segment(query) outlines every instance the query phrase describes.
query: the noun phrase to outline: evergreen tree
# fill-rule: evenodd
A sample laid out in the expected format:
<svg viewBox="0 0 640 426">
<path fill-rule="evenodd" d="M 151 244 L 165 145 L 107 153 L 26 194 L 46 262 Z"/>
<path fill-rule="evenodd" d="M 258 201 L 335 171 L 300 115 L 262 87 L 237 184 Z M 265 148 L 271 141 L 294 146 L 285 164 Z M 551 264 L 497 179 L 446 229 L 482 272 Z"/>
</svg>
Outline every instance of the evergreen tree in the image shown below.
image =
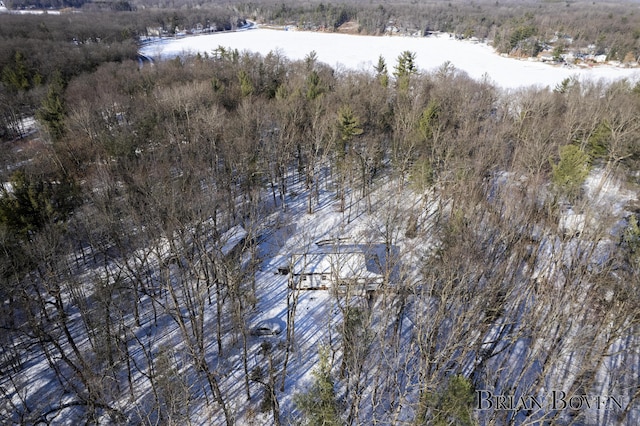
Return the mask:
<svg viewBox="0 0 640 426">
<path fill-rule="evenodd" d="M 294 400 L 297 408 L 302 411 L 307 424 L 311 426 L 337 426 L 342 424 L 339 416 L 333 379 L 331 376 L 331 366 L 329 360 L 328 348 L 324 347 L 319 350 L 319 365 L 312 373 L 315 380 L 310 389 L 305 393 L 295 395 Z"/>
<path fill-rule="evenodd" d="M 434 171 L 430 161 L 425 158 L 419 158 L 414 163 L 411 168 L 409 177 L 411 185 L 418 193 L 423 194 L 434 184 Z"/>
<path fill-rule="evenodd" d="M 0 224 L 6 225 L 8 229 L 21 236 L 25 236 L 51 222 L 57 222 L 65 220 L 78 203 L 77 188 L 72 182 L 64 178 L 55 183 L 49 182 L 31 177 L 19 170 L 12 176 L 11 183 L 12 190 L 8 191 L 4 186 L 0 192 Z"/>
<path fill-rule="evenodd" d="M 374 67 L 375 70 L 378 75 L 387 73 L 387 67 L 386 62 L 383 56 L 381 55 L 380 55 L 377 63 Z"/>
<path fill-rule="evenodd" d="M 363 133 L 363 129 L 361 127 L 360 121 L 353 111 L 350 106 L 346 105 L 340 108 L 338 112 L 338 120 L 337 125 L 339 136 L 339 141 L 338 152 L 341 159 L 346 153 L 348 143 L 355 137 Z"/>
<path fill-rule="evenodd" d="M 469 380 L 461 375 L 451 377 L 444 393 L 438 396 L 435 406 L 433 424 L 440 426 L 451 425 L 470 426 L 474 424 L 472 413 L 474 398 L 474 391 Z"/>
<path fill-rule="evenodd" d="M 63 136 L 65 129 L 65 107 L 63 98 L 64 84 L 61 74 L 57 72 L 48 88 L 47 96 L 44 99 L 40 108 L 37 112 L 37 118 L 43 122 L 52 138 L 55 142 Z"/>
<path fill-rule="evenodd" d="M 5 85 L 13 90 L 19 91 L 22 90 L 28 90 L 30 86 L 28 70 L 22 53 L 18 51 L 15 53 L 12 64 L 6 65 L 2 70 L 1 80 Z"/>
<path fill-rule="evenodd" d="M 416 53 L 409 51 L 404 51 L 398 56 L 397 60 L 398 62 L 395 68 L 394 77 L 399 78 L 406 77 L 415 74 L 417 71 L 415 64 Z"/>
<path fill-rule="evenodd" d="M 473 407 L 475 396 L 472 384 L 468 379 L 461 375 L 455 375 L 450 378 L 444 390 L 436 393 L 425 392 L 421 399 L 422 410 L 420 415 L 416 418 L 415 423 L 420 425 L 427 424 L 438 426 L 446 426 L 450 425 L 463 426 L 474 426 L 476 422 L 473 417 Z"/>
<path fill-rule="evenodd" d="M 251 95 L 254 91 L 254 87 L 252 82 L 247 72 L 241 69 L 238 74 L 238 80 L 239 80 L 242 97 L 247 97 Z"/>
<path fill-rule="evenodd" d="M 430 141 L 433 136 L 433 128 L 437 121 L 440 109 L 438 102 L 432 99 L 429 103 L 427 107 L 423 112 L 421 116 L 420 120 L 418 124 L 420 134 L 422 138 L 426 141 Z"/>
<path fill-rule="evenodd" d="M 397 64 L 395 68 L 394 74 L 398 88 L 402 91 L 404 91 L 408 89 L 411 76 L 417 74 L 417 69 L 415 62 L 416 54 L 410 51 L 404 51 L 397 57 Z"/>
<path fill-rule="evenodd" d="M 312 70 L 307 77 L 306 81 L 307 89 L 306 96 L 308 100 L 313 100 L 317 98 L 324 93 L 324 89 L 321 83 L 320 77 L 317 71 Z"/>
<path fill-rule="evenodd" d="M 630 251 L 635 254 L 635 253 L 640 252 L 640 226 L 637 218 L 635 214 L 633 214 L 628 218 L 629 223 L 623 234 L 622 242 L 628 246 Z"/>
<path fill-rule="evenodd" d="M 559 148 L 559 160 L 557 164 L 552 164 L 552 181 L 556 189 L 571 200 L 576 199 L 579 195 L 581 187 L 589 172 L 589 156 L 577 146 L 573 145 L 567 145 Z"/>
<path fill-rule="evenodd" d="M 579 87 L 579 83 L 576 77 L 568 77 L 564 79 L 559 83 L 558 83 L 554 89 L 554 92 L 562 94 L 567 93 L 572 89 L 578 87 Z"/>
<path fill-rule="evenodd" d="M 640 224 L 635 214 L 632 214 L 628 219 L 628 224 L 621 238 L 621 245 L 626 248 L 625 253 L 626 258 L 633 268 L 637 268 L 640 267 Z"/>
<path fill-rule="evenodd" d="M 305 56 L 304 60 L 306 67 L 307 71 L 311 71 L 314 69 L 317 62 L 317 52 L 313 50 L 310 53 Z"/>
<path fill-rule="evenodd" d="M 595 130 L 588 139 L 586 148 L 591 159 L 603 159 L 607 157 L 609 149 L 609 143 L 612 133 L 610 124 L 605 120 L 600 122 Z"/>
<path fill-rule="evenodd" d="M 383 87 L 387 87 L 389 79 L 388 74 L 386 62 L 381 54 L 378 59 L 378 63 L 374 67 L 378 81 L 380 82 Z"/>
</svg>

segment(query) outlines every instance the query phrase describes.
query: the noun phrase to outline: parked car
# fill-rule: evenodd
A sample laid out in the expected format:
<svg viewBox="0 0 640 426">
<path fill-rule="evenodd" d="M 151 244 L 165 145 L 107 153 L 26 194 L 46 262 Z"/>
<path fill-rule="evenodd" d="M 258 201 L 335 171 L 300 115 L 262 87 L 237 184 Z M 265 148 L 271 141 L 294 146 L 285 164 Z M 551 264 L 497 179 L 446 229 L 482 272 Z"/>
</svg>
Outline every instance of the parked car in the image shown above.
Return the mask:
<svg viewBox="0 0 640 426">
<path fill-rule="evenodd" d="M 281 334 L 285 328 L 284 323 L 280 320 L 275 318 L 272 319 L 261 321 L 257 324 L 251 329 L 251 334 L 255 336 L 277 336 Z"/>
</svg>

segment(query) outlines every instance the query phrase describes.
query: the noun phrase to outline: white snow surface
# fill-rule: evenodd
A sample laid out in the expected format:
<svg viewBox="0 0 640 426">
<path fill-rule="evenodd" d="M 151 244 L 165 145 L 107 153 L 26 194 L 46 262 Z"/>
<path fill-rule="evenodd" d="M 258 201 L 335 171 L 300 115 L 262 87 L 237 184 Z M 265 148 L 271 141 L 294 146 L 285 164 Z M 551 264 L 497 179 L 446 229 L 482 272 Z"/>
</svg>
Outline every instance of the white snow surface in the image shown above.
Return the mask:
<svg viewBox="0 0 640 426">
<path fill-rule="evenodd" d="M 601 168 L 595 168 L 586 179 L 584 185 L 585 192 L 589 199 L 592 206 L 599 210 L 605 210 L 608 216 L 621 214 L 628 203 L 637 199 L 637 195 L 634 191 L 624 188 L 621 179 L 608 171 Z"/>
<path fill-rule="evenodd" d="M 247 336 L 247 371 L 268 365 L 261 348 L 265 342 L 270 343 L 277 370 L 277 385 L 281 384 L 284 376 L 286 390 L 278 395 L 283 424 L 295 424 L 299 413 L 295 410 L 294 395 L 305 391 L 314 380 L 312 373 L 317 364 L 319 346 L 327 347 L 334 358 L 333 373 L 337 378 L 343 352 L 341 341 L 342 308 L 347 303 L 354 307 L 357 300 L 337 297 L 329 291 L 299 291 L 293 324 L 287 321 L 289 296 L 286 276 L 279 274 L 278 267 L 294 253 L 312 253 L 321 241 L 344 241 L 348 244 L 384 250 L 384 235 L 395 235 L 390 252 L 403 261 L 399 268 L 403 281 L 416 283 L 416 291 L 421 287 L 421 265 L 438 242 L 428 226 L 439 203 L 435 194 L 426 205 L 421 196 L 391 180 L 381 180 L 372 191 L 372 212 L 368 213 L 364 200 L 355 200 L 348 194 L 348 207 L 341 213 L 334 191 L 321 188 L 312 214 L 306 214 L 309 193 L 302 179 L 291 186 L 286 211 L 279 209 L 262 220 L 257 256 L 261 261 L 256 272 L 256 305 L 244 318 L 249 329 L 266 322 L 278 324 L 282 330 L 295 330 L 286 376 L 282 371 L 286 338 L 283 333 L 277 336 Z M 484 370 L 495 382 L 492 393 L 508 392 L 517 384 L 519 394 L 544 396 L 548 389 L 568 389 L 576 379 L 576 366 L 582 365 L 584 341 L 591 336 L 586 317 L 592 311 L 576 309 L 580 317 L 571 322 L 574 307 L 585 305 L 590 283 L 581 283 L 582 297 L 575 297 L 574 292 L 562 291 L 559 270 L 573 267 L 565 259 L 578 244 L 577 239 L 563 244 L 559 237 L 543 239 L 534 270 L 549 286 L 539 285 L 540 290 L 557 292 L 558 305 L 538 303 L 538 291 L 528 286 L 528 279 L 514 279 L 513 290 L 504 306 L 505 316 L 482 330 L 474 322 L 467 325 L 475 337 L 469 340 L 467 355 L 451 354 L 468 377 L 482 361 Z M 390 314 L 398 300 L 389 292 L 381 292 L 374 296 L 367 308 L 373 313 L 368 327 L 372 341 L 361 380 L 365 397 L 360 404 L 361 425 L 374 418 L 381 424 L 409 424 L 414 417 L 413 408 L 419 399 L 416 333 L 426 331 L 439 302 L 436 297 L 410 297 L 399 325 L 398 341 L 387 337 L 396 319 Z M 165 297 L 166 311 L 162 309 L 161 296 L 144 295 L 139 301 L 140 322 L 137 326 L 132 314 L 123 322 L 129 330 L 128 349 L 135 367 L 131 373 L 137 408 L 144 410 L 154 400 L 147 372 L 152 370 L 146 358 L 166 350 L 193 392 L 187 411 L 190 425 L 223 425 L 224 420 L 218 406 L 206 398 L 200 386 L 203 378 L 190 368 L 190 357 L 185 339 L 190 337 L 191 322 L 181 331 L 170 312 L 175 312 L 174 302 Z M 230 319 L 230 312 L 224 311 L 222 327 L 223 355 L 216 350 L 216 303 L 203 297 L 202 328 L 205 332 L 207 361 L 219 379 L 221 391 L 238 425 L 272 425 L 271 413 L 257 413 L 265 387 L 251 381 L 252 402 L 247 402 L 245 394 L 241 340 Z M 14 404 L 21 407 L 21 394 L 30 403 L 52 405 L 73 401 L 73 397 L 58 386 L 54 374 L 43 355 L 33 352 L 21 372 L 25 384 L 16 390 L 14 383 L 0 382 Z M 629 374 L 631 385 L 638 373 L 637 336 L 620 332 L 620 338 L 613 342 L 594 341 L 598 351 L 607 348 L 611 354 L 595 372 L 604 394 L 617 395 L 630 387 L 619 378 L 621 373 Z M 140 249 L 131 259 L 121 259 L 83 271 L 77 282 L 93 283 L 115 277 L 124 265 L 118 262 L 145 263 L 153 276 L 173 248 L 166 237 Z M 70 330 L 81 348 L 89 348 L 89 339 L 79 310 L 70 304 L 68 310 Z M 587 184 L 589 197 L 602 193 L 603 187 L 611 197 L 624 193 L 617 184 L 602 179 L 602 172 L 595 170 Z M 77 407 L 73 406 L 50 417 L 51 424 L 75 424 Z M 406 238 L 406 217 L 417 217 L 423 234 L 413 239 Z M 616 411 L 586 414 L 587 424 L 609 424 Z M 513 423 L 539 423 L 555 414 L 545 408 Z M 503 424 L 493 420 L 494 410 L 476 411 L 480 424 Z M 113 405 L 126 412 L 133 403 L 124 390 Z M 398 392 L 387 389 L 378 379 L 397 376 Z M 217 243 L 227 245 L 242 228 L 233 226 Z M 449 337 L 452 318 L 443 318 L 443 325 L 435 324 L 435 329 Z M 169 276 L 181 269 L 177 263 L 170 263 L 164 270 Z M 346 385 L 345 379 L 336 382 L 336 395 L 343 395 Z M 631 411 L 625 424 L 638 424 L 636 411 Z M 9 416 L 7 408 L 0 405 L 0 418 Z M 551 353 L 551 348 L 562 341 L 558 352 Z M 525 323 L 533 319 L 541 321 L 539 325 Z M 390 402 L 391 398 L 399 398 L 397 405 Z"/>
<path fill-rule="evenodd" d="M 407 50 L 416 53 L 416 65 L 423 71 L 435 71 L 447 62 L 475 79 L 486 79 L 498 86 L 507 89 L 527 88 L 532 86 L 553 88 L 567 78 L 575 78 L 579 80 L 604 81 L 610 82 L 625 79 L 640 80 L 640 69 L 605 66 L 584 67 L 551 65 L 532 60 L 522 60 L 501 56 L 490 46 L 486 44 L 456 39 L 447 34 L 427 37 L 376 36 L 360 36 L 343 34 L 276 30 L 259 28 L 247 31 L 231 32 L 161 40 L 145 46 L 141 49 L 141 54 L 158 59 L 166 59 L 188 54 L 210 53 L 219 46 L 264 54 L 277 51 L 292 60 L 301 60 L 312 51 L 316 51 L 318 60 L 338 69 L 372 71 L 380 55 L 384 58 L 391 73 L 400 53 Z"/>
</svg>

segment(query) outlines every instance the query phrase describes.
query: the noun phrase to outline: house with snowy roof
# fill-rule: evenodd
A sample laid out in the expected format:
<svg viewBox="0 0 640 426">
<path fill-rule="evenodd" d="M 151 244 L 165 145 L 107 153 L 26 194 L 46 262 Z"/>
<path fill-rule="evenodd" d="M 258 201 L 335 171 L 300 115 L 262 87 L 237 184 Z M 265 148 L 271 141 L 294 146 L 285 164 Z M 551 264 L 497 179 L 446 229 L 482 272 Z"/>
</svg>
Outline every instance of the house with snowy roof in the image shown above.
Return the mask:
<svg viewBox="0 0 640 426">
<path fill-rule="evenodd" d="M 321 290 L 336 289 L 339 293 L 373 291 L 378 289 L 383 284 L 383 277 L 376 267 L 376 263 L 366 252 L 355 250 L 344 251 L 336 250 L 322 251 L 291 255 L 289 270 L 289 285 L 290 289 L 307 290 Z"/>
</svg>

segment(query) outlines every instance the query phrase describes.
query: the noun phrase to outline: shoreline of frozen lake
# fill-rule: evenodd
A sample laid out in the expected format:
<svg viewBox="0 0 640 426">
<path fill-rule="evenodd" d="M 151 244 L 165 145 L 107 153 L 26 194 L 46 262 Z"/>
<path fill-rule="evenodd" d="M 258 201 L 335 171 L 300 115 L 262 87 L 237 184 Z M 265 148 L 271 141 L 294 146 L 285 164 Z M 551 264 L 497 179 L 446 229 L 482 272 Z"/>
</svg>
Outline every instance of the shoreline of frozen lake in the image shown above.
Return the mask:
<svg viewBox="0 0 640 426">
<path fill-rule="evenodd" d="M 492 47 L 482 43 L 454 39 L 447 34 L 428 37 L 369 36 L 297 31 L 287 31 L 259 28 L 246 31 L 219 33 L 172 39 L 163 39 L 140 48 L 141 54 L 156 59 L 167 59 L 182 55 L 202 53 L 210 53 L 219 46 L 264 54 L 277 50 L 292 60 L 301 60 L 312 51 L 316 51 L 318 60 L 338 69 L 358 70 L 371 72 L 382 54 L 391 73 L 400 53 L 407 50 L 416 53 L 416 64 L 420 70 L 431 72 L 439 68 L 446 62 L 450 62 L 456 69 L 464 71 L 475 80 L 486 78 L 497 86 L 507 89 L 514 89 L 533 86 L 554 88 L 566 78 L 575 77 L 581 80 L 604 81 L 610 82 L 625 79 L 640 80 L 640 69 L 608 66 L 580 67 L 557 66 L 530 60 L 521 60 L 498 55 Z"/>
</svg>

